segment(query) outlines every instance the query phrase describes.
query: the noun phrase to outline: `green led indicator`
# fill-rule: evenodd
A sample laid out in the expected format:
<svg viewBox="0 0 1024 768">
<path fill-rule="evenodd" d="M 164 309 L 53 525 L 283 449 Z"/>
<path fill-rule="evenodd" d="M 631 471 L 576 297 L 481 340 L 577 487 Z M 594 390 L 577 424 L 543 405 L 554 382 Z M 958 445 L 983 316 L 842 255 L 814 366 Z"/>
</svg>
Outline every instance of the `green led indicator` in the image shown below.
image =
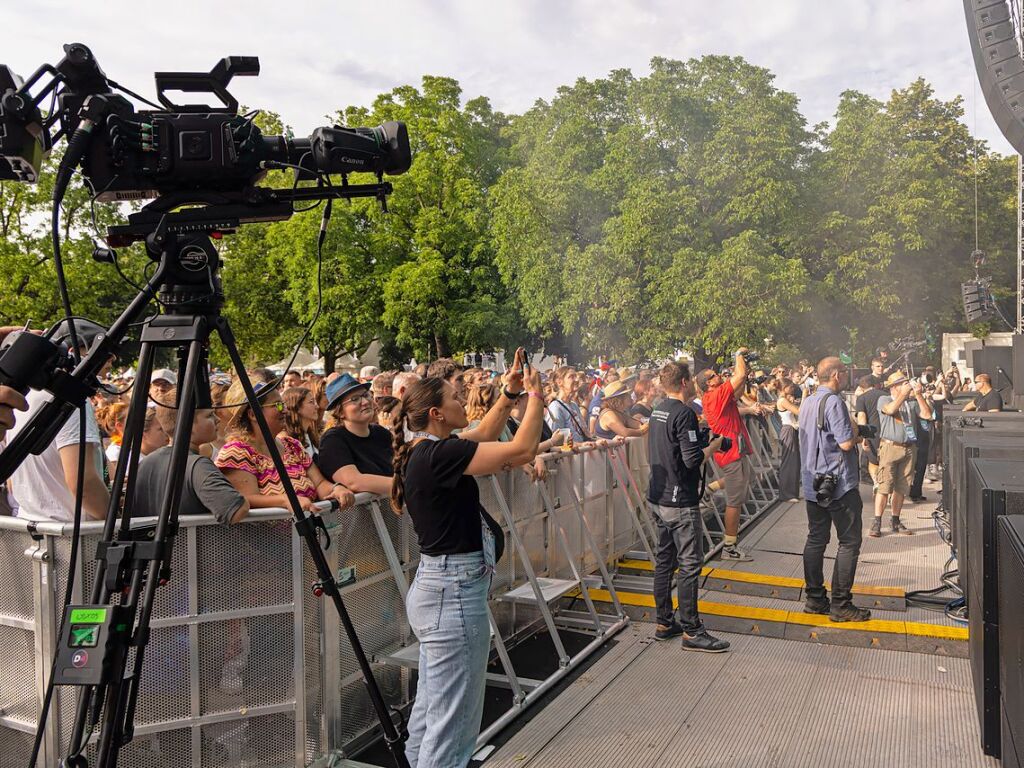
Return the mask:
<svg viewBox="0 0 1024 768">
<path fill-rule="evenodd" d="M 100 624 L 105 622 L 107 618 L 107 608 L 101 608 L 87 609 L 85 608 L 72 609 L 69 621 L 73 624 Z"/>
<path fill-rule="evenodd" d="M 70 647 L 94 647 L 98 644 L 99 625 L 88 625 L 86 626 L 75 626 L 71 627 Z"/>
</svg>

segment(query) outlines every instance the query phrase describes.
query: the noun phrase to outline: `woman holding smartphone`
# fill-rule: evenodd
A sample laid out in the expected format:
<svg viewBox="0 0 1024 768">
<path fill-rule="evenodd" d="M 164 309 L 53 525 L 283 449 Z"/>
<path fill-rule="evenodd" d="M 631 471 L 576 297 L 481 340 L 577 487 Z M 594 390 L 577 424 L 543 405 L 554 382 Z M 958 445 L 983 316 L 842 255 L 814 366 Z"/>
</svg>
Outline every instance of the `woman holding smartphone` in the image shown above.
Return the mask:
<svg viewBox="0 0 1024 768">
<path fill-rule="evenodd" d="M 413 768 L 463 768 L 470 761 L 481 722 L 490 639 L 487 603 L 493 570 L 504 549 L 504 533 L 481 505 L 475 476 L 490 475 L 532 462 L 537 451 L 545 402 L 538 372 L 524 367 L 522 350 L 517 350 L 512 369 L 503 377 L 502 394 L 476 427 L 467 430 L 468 418 L 453 386 L 441 378 L 427 378 L 413 384 L 404 394 L 393 429 L 394 461 L 392 504 L 397 513 L 407 507 L 419 540 L 420 563 L 406 599 L 408 620 L 419 641 L 419 679 L 415 703 L 410 716 L 406 755 Z M 498 442 L 517 397 L 524 387 L 529 401 L 521 424 L 511 442 Z"/>
</svg>

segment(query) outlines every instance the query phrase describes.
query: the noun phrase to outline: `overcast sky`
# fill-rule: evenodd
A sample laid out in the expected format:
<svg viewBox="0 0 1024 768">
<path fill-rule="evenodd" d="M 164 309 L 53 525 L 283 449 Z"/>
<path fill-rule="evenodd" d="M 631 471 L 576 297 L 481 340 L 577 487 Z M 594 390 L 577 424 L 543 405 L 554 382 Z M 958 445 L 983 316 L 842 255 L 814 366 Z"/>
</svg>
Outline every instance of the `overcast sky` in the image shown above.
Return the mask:
<svg viewBox="0 0 1024 768">
<path fill-rule="evenodd" d="M 324 122 L 325 115 L 346 104 L 369 104 L 376 94 L 401 84 L 418 83 L 422 74 L 447 75 L 460 80 L 466 98 L 487 95 L 498 110 L 521 113 L 538 98 L 550 99 L 558 86 L 582 77 L 597 78 L 618 67 L 645 75 L 651 56 L 685 59 L 706 54 L 739 55 L 776 73 L 778 87 L 796 93 L 809 124 L 832 119 L 840 91 L 855 88 L 882 99 L 919 76 L 927 78 L 942 99 L 963 95 L 966 123 L 974 126 L 975 73 L 960 0 L 609 0 L 393 0 L 389 2 L 188 0 L 84 3 L 73 0 L 1 1 L 4 32 L 0 60 L 25 77 L 42 62 L 57 62 L 63 42 L 80 41 L 92 47 L 108 77 L 152 97 L 152 71 L 208 71 L 222 55 L 259 55 L 263 71 L 259 78 L 238 79 L 231 89 L 241 102 L 278 111 L 301 135 Z M 999 151 L 1010 152 L 977 89 L 977 133 Z"/>
</svg>

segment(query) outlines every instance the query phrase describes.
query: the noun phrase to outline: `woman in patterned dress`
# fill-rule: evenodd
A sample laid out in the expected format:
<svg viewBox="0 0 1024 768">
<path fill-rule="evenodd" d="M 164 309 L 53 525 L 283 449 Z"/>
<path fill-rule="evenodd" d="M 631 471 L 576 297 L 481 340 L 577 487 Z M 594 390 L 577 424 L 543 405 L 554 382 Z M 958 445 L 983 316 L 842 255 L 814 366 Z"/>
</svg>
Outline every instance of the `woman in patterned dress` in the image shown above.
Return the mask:
<svg viewBox="0 0 1024 768">
<path fill-rule="evenodd" d="M 225 395 L 225 402 L 241 403 L 228 411 L 227 440 L 218 453 L 215 464 L 222 470 L 229 481 L 249 502 L 251 508 L 290 507 L 280 478 L 268 453 L 268 448 L 260 432 L 254 415 L 245 400 L 240 381 L 236 380 Z M 254 384 L 254 388 L 271 432 L 278 435 L 276 443 L 302 508 L 310 511 L 317 500 L 335 499 L 342 510 L 354 504 L 354 494 L 342 484 L 334 482 L 324 477 L 298 440 L 281 433 L 284 426 L 284 404 L 274 381 Z"/>
</svg>

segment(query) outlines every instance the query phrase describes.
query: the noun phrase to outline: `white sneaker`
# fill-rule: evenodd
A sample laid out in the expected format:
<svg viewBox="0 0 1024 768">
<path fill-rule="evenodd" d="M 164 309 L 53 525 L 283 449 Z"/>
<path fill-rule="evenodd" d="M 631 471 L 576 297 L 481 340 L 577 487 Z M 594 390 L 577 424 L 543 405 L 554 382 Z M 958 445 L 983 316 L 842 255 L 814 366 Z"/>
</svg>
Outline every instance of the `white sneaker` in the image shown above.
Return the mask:
<svg viewBox="0 0 1024 768">
<path fill-rule="evenodd" d="M 734 546 L 723 546 L 720 555 L 720 560 L 731 562 L 749 562 L 753 561 L 753 558 L 744 552 L 738 549 Z"/>
</svg>

